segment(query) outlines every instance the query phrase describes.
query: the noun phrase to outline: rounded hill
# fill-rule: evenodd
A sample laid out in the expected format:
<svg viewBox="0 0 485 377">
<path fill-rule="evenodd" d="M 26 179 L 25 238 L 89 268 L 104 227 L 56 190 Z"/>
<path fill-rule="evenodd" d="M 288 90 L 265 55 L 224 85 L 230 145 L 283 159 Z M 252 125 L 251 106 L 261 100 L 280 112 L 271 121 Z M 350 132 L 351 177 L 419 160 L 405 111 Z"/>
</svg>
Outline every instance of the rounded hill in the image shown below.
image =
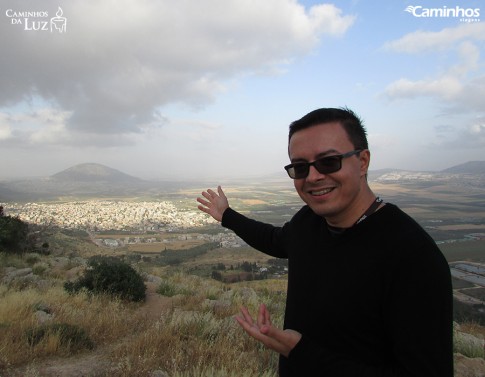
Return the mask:
<svg viewBox="0 0 485 377">
<path fill-rule="evenodd" d="M 97 163 L 85 163 L 83 164 L 76 165 L 51 176 L 51 178 L 57 181 L 72 182 L 94 182 L 123 183 L 132 183 L 141 182 L 142 180 L 136 177 L 131 176 L 120 171 Z"/>
<path fill-rule="evenodd" d="M 470 161 L 465 163 L 448 168 L 442 171 L 443 172 L 447 173 L 464 174 L 475 174 L 480 175 L 485 174 L 485 161 Z"/>
</svg>

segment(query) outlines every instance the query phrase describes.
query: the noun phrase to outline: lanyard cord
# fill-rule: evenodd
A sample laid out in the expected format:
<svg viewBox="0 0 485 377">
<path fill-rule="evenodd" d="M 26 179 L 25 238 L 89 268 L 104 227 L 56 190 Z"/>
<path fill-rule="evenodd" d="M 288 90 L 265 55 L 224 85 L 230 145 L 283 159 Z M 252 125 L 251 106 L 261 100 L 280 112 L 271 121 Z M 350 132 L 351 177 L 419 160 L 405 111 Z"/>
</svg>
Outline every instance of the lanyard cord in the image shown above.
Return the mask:
<svg viewBox="0 0 485 377">
<path fill-rule="evenodd" d="M 353 226 L 357 225 L 363 221 L 369 216 L 375 212 L 379 206 L 383 201 L 380 197 L 376 197 L 375 201 L 373 201 L 373 202 L 361 217 L 357 220 Z M 331 226 L 327 224 L 327 228 L 333 237 L 337 237 L 341 235 L 345 232 L 346 228 L 338 228 Z"/>
<path fill-rule="evenodd" d="M 358 224 L 364 220 L 369 216 L 376 211 L 379 206 L 383 201 L 383 200 L 378 197 L 376 197 L 375 201 L 372 203 L 362 216 L 358 219 L 354 225 L 354 226 Z"/>
</svg>

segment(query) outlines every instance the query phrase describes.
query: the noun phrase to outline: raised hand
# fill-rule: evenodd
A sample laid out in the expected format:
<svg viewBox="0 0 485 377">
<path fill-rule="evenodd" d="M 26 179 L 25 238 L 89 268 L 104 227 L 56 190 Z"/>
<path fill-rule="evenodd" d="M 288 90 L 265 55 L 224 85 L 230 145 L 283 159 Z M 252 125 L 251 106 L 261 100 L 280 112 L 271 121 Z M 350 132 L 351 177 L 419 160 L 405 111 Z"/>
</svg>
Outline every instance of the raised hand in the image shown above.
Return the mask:
<svg viewBox="0 0 485 377">
<path fill-rule="evenodd" d="M 198 209 L 212 216 L 217 221 L 221 222 L 223 213 L 229 206 L 227 198 L 222 190 L 221 186 L 217 186 L 217 193 L 209 188 L 207 191 L 202 192 L 202 196 L 207 200 L 198 197 L 197 200 L 201 205 L 198 206 Z"/>
<path fill-rule="evenodd" d="M 302 336 L 299 332 L 290 329 L 282 330 L 273 326 L 270 319 L 270 314 L 265 305 L 261 303 L 258 314 L 257 322 L 255 322 L 245 307 L 241 307 L 241 316 L 236 316 L 235 318 L 247 334 L 259 341 L 267 347 L 287 357 L 292 349 L 293 349 L 300 340 Z"/>
</svg>

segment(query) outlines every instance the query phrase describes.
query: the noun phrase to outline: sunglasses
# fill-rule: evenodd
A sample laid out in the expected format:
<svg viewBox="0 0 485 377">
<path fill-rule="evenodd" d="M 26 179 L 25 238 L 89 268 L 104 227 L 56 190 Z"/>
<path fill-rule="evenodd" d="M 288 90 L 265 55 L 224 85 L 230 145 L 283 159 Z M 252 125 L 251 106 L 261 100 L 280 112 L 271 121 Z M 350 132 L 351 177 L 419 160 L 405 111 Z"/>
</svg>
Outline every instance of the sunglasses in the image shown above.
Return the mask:
<svg viewBox="0 0 485 377">
<path fill-rule="evenodd" d="M 308 162 L 298 162 L 290 164 L 284 167 L 288 174 L 290 178 L 295 179 L 300 179 L 305 178 L 309 175 L 310 166 L 314 166 L 320 174 L 328 174 L 336 172 L 341 169 L 342 165 L 342 159 L 358 154 L 363 150 L 355 150 L 343 154 L 324 157 L 316 160 L 310 163 Z"/>
</svg>

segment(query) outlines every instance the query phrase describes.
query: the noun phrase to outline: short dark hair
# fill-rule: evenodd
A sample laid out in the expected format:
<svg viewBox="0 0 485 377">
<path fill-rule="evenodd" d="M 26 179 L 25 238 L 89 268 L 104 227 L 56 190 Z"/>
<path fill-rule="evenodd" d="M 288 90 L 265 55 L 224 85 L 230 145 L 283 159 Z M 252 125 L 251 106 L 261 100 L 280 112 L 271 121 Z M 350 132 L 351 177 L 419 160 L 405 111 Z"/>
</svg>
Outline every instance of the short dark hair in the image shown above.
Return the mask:
<svg viewBox="0 0 485 377">
<path fill-rule="evenodd" d="M 355 149 L 363 150 L 364 149 L 368 149 L 367 132 L 363 124 L 363 121 L 350 109 L 344 107 L 342 108 L 323 108 L 317 109 L 307 114 L 300 119 L 291 123 L 289 127 L 289 136 L 288 141 L 290 141 L 294 133 L 309 127 L 332 122 L 338 122 L 342 125 Z"/>
</svg>

